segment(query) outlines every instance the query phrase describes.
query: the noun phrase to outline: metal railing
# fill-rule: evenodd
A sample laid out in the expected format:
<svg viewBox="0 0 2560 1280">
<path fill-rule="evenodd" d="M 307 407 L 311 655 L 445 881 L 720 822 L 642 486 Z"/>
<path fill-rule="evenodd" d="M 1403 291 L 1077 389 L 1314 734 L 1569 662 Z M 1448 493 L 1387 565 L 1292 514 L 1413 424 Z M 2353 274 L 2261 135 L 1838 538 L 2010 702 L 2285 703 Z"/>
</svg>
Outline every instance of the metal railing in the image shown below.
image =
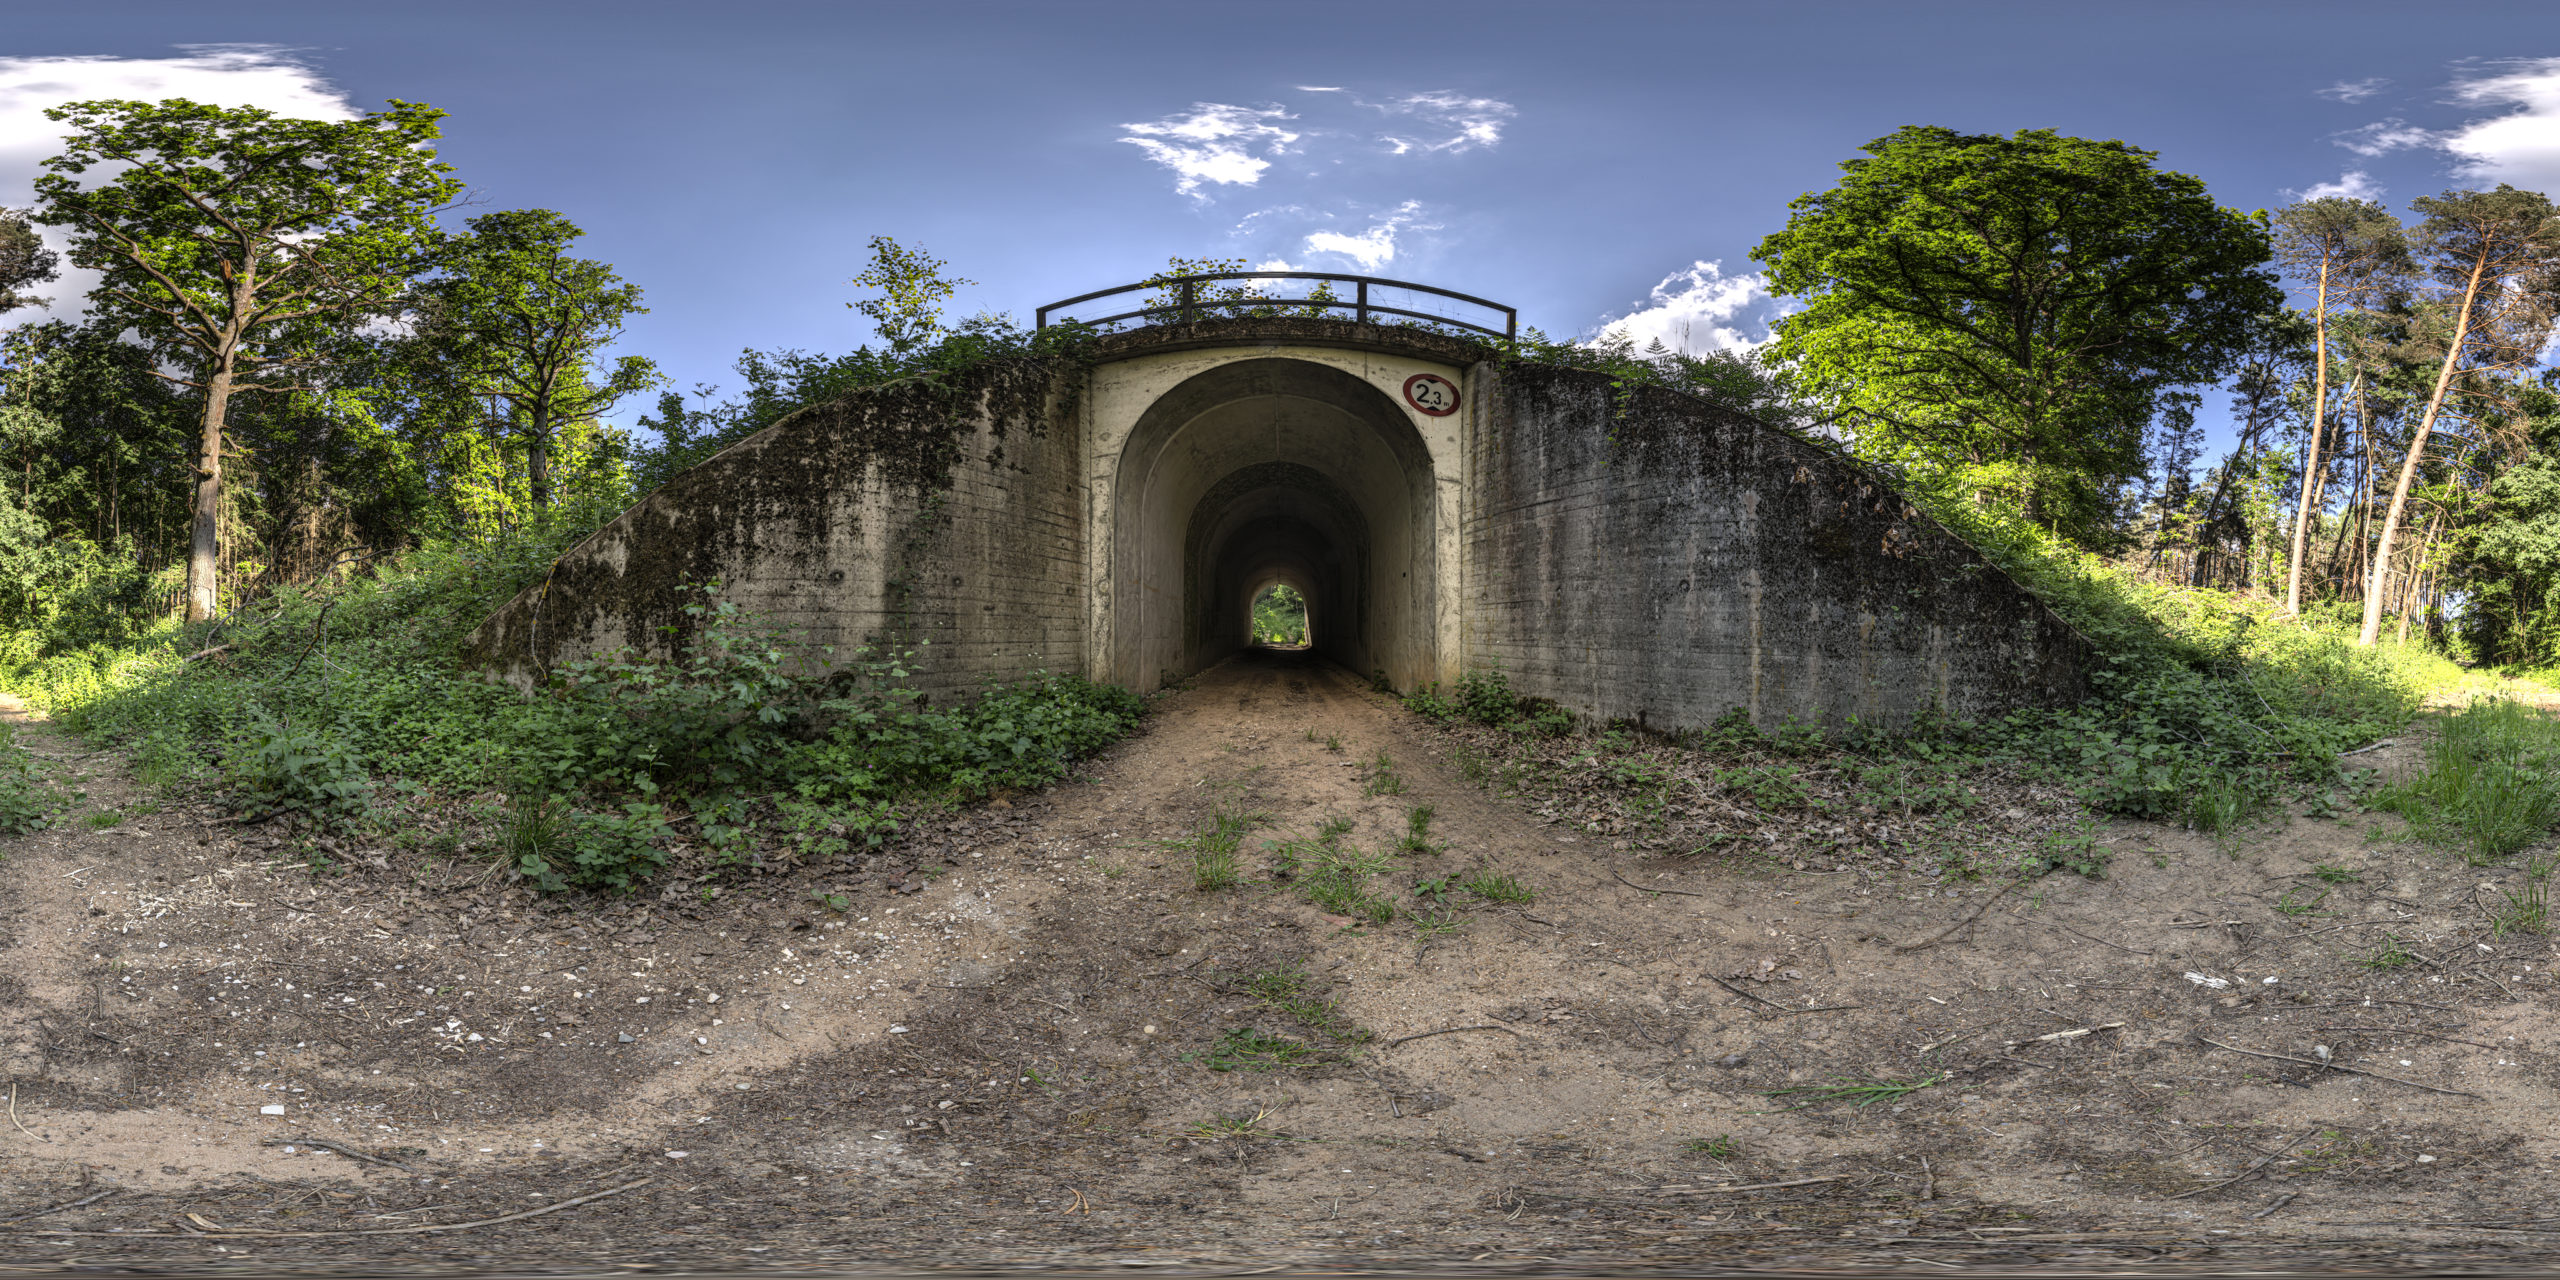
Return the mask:
<svg viewBox="0 0 2560 1280">
<path fill-rule="evenodd" d="M 1038 307 L 1036 329 L 1048 328 L 1052 312 L 1094 300 L 1141 290 L 1161 290 L 1170 293 L 1174 301 L 1080 322 L 1098 327 L 1136 318 L 1158 323 L 1195 323 L 1207 314 L 1246 312 L 1310 312 L 1332 309 L 1350 311 L 1355 323 L 1372 323 L 1372 316 L 1392 316 L 1454 327 L 1511 341 L 1517 338 L 1517 309 L 1474 296 L 1422 284 L 1343 274 L 1296 271 L 1241 271 L 1162 277 L 1088 293 Z M 1226 297 L 1203 296 L 1200 286 L 1211 281 L 1265 279 L 1307 280 L 1354 285 L 1353 297 L 1292 297 L 1256 294 Z M 1444 297 L 1502 314 L 1505 323 L 1501 328 L 1371 301 L 1372 286 Z"/>
</svg>

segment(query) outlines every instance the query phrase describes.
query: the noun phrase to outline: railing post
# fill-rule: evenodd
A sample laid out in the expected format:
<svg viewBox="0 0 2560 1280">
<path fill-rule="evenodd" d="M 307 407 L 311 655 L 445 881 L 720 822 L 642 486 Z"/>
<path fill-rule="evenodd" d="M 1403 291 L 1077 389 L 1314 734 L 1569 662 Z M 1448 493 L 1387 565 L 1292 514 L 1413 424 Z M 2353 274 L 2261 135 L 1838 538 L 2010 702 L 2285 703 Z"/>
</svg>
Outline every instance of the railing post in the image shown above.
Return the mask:
<svg viewBox="0 0 2560 1280">
<path fill-rule="evenodd" d="M 1369 288 L 1367 280 L 1360 280 L 1357 285 L 1356 323 L 1364 325 L 1369 322 Z"/>
<path fill-rule="evenodd" d="M 1198 319 L 1196 309 L 1197 285 L 1195 281 L 1186 280 L 1180 285 L 1179 300 L 1181 322 L 1187 325 L 1197 323 Z"/>
</svg>

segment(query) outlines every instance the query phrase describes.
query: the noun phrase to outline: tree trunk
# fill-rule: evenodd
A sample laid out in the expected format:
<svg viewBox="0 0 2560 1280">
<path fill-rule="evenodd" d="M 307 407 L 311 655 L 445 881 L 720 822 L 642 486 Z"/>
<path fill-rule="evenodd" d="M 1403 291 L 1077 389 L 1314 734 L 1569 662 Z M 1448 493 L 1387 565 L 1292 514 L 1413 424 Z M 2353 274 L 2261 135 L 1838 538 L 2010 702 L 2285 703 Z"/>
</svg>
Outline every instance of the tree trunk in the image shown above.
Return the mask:
<svg viewBox="0 0 2560 1280">
<path fill-rule="evenodd" d="M 208 382 L 199 442 L 199 460 L 192 500 L 185 620 L 191 623 L 209 621 L 218 613 L 217 564 L 224 424 L 233 384 L 232 364 L 227 353 L 219 359 Z"/>
<path fill-rule="evenodd" d="M 2374 552 L 2374 571 L 2369 582 L 2358 644 L 2369 648 L 2378 640 L 2384 583 L 2383 576 L 2389 562 L 2391 545 L 2425 445 L 2466 347 L 2471 312 L 2490 264 L 2490 252 L 2485 246 L 2475 260 L 2457 316 L 2455 331 L 2423 415 L 2418 424 L 2398 476 L 2390 504 L 2386 511 Z"/>
<path fill-rule="evenodd" d="M 2326 292 L 2329 264 L 2324 254 L 2315 301 L 2315 392 L 2307 449 L 2301 473 L 2302 494 L 2292 536 L 2284 608 L 2287 615 L 2299 615 L 2308 523 L 2316 507 L 2315 497 L 2321 489 L 2319 468 L 2321 442 L 2326 420 L 2326 383 L 2328 348 L 2326 342 Z"/>
<path fill-rule="evenodd" d="M 552 501 L 549 465 L 550 404 L 538 399 L 532 409 L 531 431 L 528 440 L 528 462 L 529 482 L 533 504 L 538 511 L 547 509 Z"/>
<path fill-rule="evenodd" d="M 2369 469 L 2360 457 L 2349 460 L 2356 470 L 2350 487 L 2349 508 L 2341 513 L 2340 525 L 2329 561 L 2339 595 L 2343 600 L 2354 573 L 2354 562 L 2346 550 L 2349 531 L 2361 517 L 2365 477 Z M 2365 441 L 2364 454 L 2370 453 L 2369 437 L 2370 425 L 2362 389 L 2363 371 L 2359 369 L 2352 396 L 2357 405 L 2358 433 Z"/>
</svg>

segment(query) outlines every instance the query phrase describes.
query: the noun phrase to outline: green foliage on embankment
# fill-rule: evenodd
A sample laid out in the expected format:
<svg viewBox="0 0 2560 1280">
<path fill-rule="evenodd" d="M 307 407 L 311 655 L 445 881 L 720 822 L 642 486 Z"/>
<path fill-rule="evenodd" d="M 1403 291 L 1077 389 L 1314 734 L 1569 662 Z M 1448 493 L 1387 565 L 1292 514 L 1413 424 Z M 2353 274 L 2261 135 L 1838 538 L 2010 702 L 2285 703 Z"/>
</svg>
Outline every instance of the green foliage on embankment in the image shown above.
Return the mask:
<svg viewBox="0 0 2560 1280">
<path fill-rule="evenodd" d="M 585 529 L 594 513 L 567 513 L 491 544 L 422 549 L 339 585 L 284 589 L 220 628 L 160 626 L 138 642 L 13 663 L 7 682 L 76 732 L 131 749 L 147 781 L 214 784 L 244 813 L 288 815 L 311 826 L 380 827 L 402 806 L 496 798 L 503 810 L 504 857 L 542 888 L 633 889 L 666 865 L 677 833 L 708 850 L 712 868 L 751 863 L 775 840 L 821 856 L 885 838 L 911 813 L 1043 784 L 1135 726 L 1142 704 L 1127 691 L 1055 674 L 990 687 L 964 706 L 932 706 L 907 685 L 918 653 L 841 654 L 835 668 L 768 632 L 706 585 L 687 609 L 702 623 L 699 641 L 669 659 L 614 655 L 562 667 L 530 698 L 459 667 L 458 640 Z"/>
</svg>

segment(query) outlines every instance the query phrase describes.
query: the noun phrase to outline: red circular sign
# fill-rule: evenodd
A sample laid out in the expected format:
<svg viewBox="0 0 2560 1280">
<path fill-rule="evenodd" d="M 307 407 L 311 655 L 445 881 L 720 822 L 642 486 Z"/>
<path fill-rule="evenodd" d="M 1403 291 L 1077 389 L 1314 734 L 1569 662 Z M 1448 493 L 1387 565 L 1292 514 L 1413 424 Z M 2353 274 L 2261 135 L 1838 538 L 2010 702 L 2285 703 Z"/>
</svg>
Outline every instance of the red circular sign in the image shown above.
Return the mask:
<svg viewBox="0 0 2560 1280">
<path fill-rule="evenodd" d="M 1458 388 L 1447 379 L 1433 374 L 1414 374 L 1405 381 L 1403 388 L 1404 397 L 1411 406 L 1420 412 L 1432 416 L 1446 416 L 1456 413 L 1460 400 Z"/>
</svg>

